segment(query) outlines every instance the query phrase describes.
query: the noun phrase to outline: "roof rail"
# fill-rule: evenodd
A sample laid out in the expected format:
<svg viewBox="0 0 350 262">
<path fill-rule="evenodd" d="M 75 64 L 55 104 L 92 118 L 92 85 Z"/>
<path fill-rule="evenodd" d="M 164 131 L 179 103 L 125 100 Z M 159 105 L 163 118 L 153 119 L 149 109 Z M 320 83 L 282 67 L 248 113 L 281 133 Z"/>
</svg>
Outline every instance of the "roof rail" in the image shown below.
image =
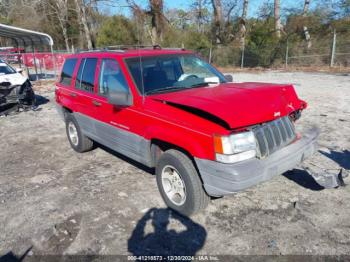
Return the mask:
<svg viewBox="0 0 350 262">
<path fill-rule="evenodd" d="M 91 49 L 87 50 L 80 49 L 76 49 L 76 53 L 80 53 L 97 52 L 104 52 L 109 51 L 120 52 L 124 52 L 127 50 L 147 49 L 160 50 L 180 50 L 184 51 L 186 49 L 184 48 L 163 48 L 159 45 L 114 45 L 112 46 L 108 46 L 100 48 Z"/>
<path fill-rule="evenodd" d="M 112 45 L 114 46 L 110 46 L 104 47 L 108 50 L 120 49 L 121 50 L 139 49 L 147 49 L 160 50 L 163 48 L 159 45 Z"/>
<path fill-rule="evenodd" d="M 125 51 L 121 49 L 117 50 L 119 49 L 111 50 L 106 48 L 102 48 L 88 49 L 79 49 L 79 48 L 75 50 L 75 53 L 82 53 L 97 52 L 103 52 L 110 51 L 119 52 L 123 52 Z"/>
</svg>

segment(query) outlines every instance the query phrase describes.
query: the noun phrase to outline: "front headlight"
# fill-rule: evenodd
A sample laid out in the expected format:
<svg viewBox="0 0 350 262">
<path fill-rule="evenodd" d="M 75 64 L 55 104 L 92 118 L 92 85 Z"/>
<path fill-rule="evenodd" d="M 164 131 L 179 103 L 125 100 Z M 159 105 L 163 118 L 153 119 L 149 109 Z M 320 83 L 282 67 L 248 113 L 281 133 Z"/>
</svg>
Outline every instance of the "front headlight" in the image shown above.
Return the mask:
<svg viewBox="0 0 350 262">
<path fill-rule="evenodd" d="M 246 132 L 229 135 L 231 136 L 214 136 L 214 145 L 216 156 L 216 160 L 223 163 L 233 163 L 241 161 L 252 158 L 256 157 L 256 143 L 254 134 L 251 130 Z"/>
</svg>

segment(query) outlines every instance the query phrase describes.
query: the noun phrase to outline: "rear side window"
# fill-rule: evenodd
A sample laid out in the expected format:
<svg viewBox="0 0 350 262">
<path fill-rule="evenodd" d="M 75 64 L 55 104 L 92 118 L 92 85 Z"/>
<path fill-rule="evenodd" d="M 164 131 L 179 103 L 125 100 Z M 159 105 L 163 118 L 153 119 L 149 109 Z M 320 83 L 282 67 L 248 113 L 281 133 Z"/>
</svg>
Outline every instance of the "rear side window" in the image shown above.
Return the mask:
<svg viewBox="0 0 350 262">
<path fill-rule="evenodd" d="M 86 58 L 81 61 L 78 72 L 75 85 L 77 89 L 78 88 L 89 92 L 93 92 L 94 90 L 95 73 L 96 69 L 97 62 L 97 58 Z"/>
<path fill-rule="evenodd" d="M 75 66 L 76 66 L 77 60 L 76 58 L 72 59 L 66 59 L 66 60 L 62 69 L 60 83 L 64 85 L 70 86 L 71 84 L 73 74 Z"/>
</svg>

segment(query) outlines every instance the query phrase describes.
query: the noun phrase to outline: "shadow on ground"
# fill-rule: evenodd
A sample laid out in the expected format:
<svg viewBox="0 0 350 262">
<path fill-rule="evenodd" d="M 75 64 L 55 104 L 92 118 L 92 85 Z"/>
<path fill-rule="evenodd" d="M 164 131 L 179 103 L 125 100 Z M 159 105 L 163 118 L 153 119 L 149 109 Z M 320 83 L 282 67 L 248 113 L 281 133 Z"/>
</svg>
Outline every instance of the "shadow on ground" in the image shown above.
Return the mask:
<svg viewBox="0 0 350 262">
<path fill-rule="evenodd" d="M 24 261 L 25 258 L 31 250 L 33 248 L 31 247 L 29 248 L 28 248 L 22 256 L 17 256 L 11 252 L 11 251 L 6 254 L 5 255 L 0 257 L 0 262 L 17 262 Z"/>
<path fill-rule="evenodd" d="M 36 105 L 38 106 L 42 105 L 47 104 L 50 100 L 45 97 L 36 94 L 35 97 Z"/>
<path fill-rule="evenodd" d="M 23 109 L 23 106 L 22 106 L 17 103 L 13 103 L 11 104 L 1 105 L 0 108 L 0 115 L 7 115 L 11 113 L 17 113 L 19 112 L 19 108 L 22 107 Z M 35 95 L 35 104 L 37 107 L 48 103 L 50 100 L 40 95 Z M 27 111 L 31 109 L 31 106 L 26 106 L 24 111 Z"/>
<path fill-rule="evenodd" d="M 155 173 L 155 169 L 153 168 L 148 167 L 130 158 L 115 151 L 103 145 L 96 142 L 95 141 L 95 146 L 116 157 L 134 166 L 139 169 L 140 169 L 149 174 L 154 175 Z"/>
<path fill-rule="evenodd" d="M 179 255 L 194 256 L 203 246 L 206 240 L 207 233 L 204 227 L 196 223 L 189 218 L 180 215 L 169 209 L 162 209 L 152 208 L 139 220 L 128 241 L 128 251 L 136 256 L 147 255 Z M 168 229 L 172 226 L 184 228 L 184 230 L 179 231 L 172 229 Z M 149 233 L 146 232 L 148 228 Z"/>
<path fill-rule="evenodd" d="M 283 174 L 286 178 L 292 181 L 305 188 L 315 191 L 319 191 L 324 189 L 324 187 L 318 184 L 315 180 L 306 170 L 298 169 L 294 169 Z"/>
<path fill-rule="evenodd" d="M 328 153 L 324 151 L 319 150 L 319 152 L 332 160 L 338 164 L 339 164 L 340 167 L 345 169 L 350 170 L 350 152 L 349 150 L 345 150 L 341 152 L 339 152 L 331 150 L 330 153 Z"/>
</svg>

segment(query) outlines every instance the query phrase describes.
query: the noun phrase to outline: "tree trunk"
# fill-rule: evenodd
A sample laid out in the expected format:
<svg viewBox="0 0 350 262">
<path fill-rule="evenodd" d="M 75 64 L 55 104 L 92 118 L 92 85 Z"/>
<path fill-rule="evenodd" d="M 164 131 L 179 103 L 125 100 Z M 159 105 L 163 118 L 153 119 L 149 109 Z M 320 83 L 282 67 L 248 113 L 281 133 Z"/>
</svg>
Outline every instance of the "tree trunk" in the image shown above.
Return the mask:
<svg viewBox="0 0 350 262">
<path fill-rule="evenodd" d="M 222 28 L 223 20 L 222 11 L 222 7 L 221 0 L 212 0 L 212 4 L 214 12 L 214 28 L 215 40 L 217 44 L 221 44 L 222 40 L 221 39 Z"/>
<path fill-rule="evenodd" d="M 196 16 L 197 20 L 197 31 L 201 33 L 202 31 L 202 21 L 203 15 L 202 4 L 202 0 L 198 0 L 198 7 L 197 18 Z"/>
<path fill-rule="evenodd" d="M 152 35 L 152 44 L 154 45 L 159 44 L 162 42 L 163 38 L 164 20 L 163 9 L 163 0 L 150 0 L 150 8 L 152 31 L 151 29 Z"/>
<path fill-rule="evenodd" d="M 275 30 L 277 38 L 280 38 L 281 36 L 281 31 L 282 25 L 281 25 L 280 8 L 280 0 L 274 0 L 274 12 L 275 26 Z"/>
<path fill-rule="evenodd" d="M 70 52 L 69 41 L 67 32 L 67 28 L 65 24 L 63 24 L 60 20 L 60 24 L 62 32 L 63 37 L 65 42 L 66 50 L 68 52 Z"/>
<path fill-rule="evenodd" d="M 84 33 L 86 40 L 88 49 L 93 49 L 92 39 L 91 37 L 91 33 L 87 22 L 85 5 L 80 1 L 82 0 L 75 0 L 77 13 L 79 21 L 83 26 Z"/>
<path fill-rule="evenodd" d="M 310 3 L 310 0 L 305 0 L 304 4 L 303 15 L 304 16 L 306 16 L 307 15 Z"/>
<path fill-rule="evenodd" d="M 63 37 L 65 42 L 66 50 L 68 52 L 70 51 L 69 44 L 69 42 L 67 30 L 68 12 L 68 0 L 60 0 L 62 1 L 57 1 L 56 7 L 57 5 L 57 11 L 59 18 L 58 17 L 60 24 L 61 28 Z"/>
<path fill-rule="evenodd" d="M 245 43 L 246 29 L 246 20 L 248 9 L 248 4 L 249 0 L 244 0 L 243 3 L 242 18 L 241 16 L 240 23 L 240 47 L 242 51 L 244 48 Z"/>
<path fill-rule="evenodd" d="M 147 34 L 149 34 L 150 39 L 152 40 L 152 35 L 149 29 L 147 28 L 145 29 L 144 27 L 145 23 L 145 19 L 146 15 L 147 15 L 145 11 L 141 9 L 142 8 L 131 0 L 126 0 L 126 1 L 131 9 L 133 14 L 133 16 L 136 22 L 136 27 L 138 43 L 142 45 L 143 44 L 143 40 L 145 35 L 145 30 Z"/>
<path fill-rule="evenodd" d="M 311 37 L 309 32 L 307 26 L 304 25 L 303 28 L 305 39 L 305 40 L 307 44 L 307 49 L 310 49 L 312 46 Z M 310 3 L 310 0 L 305 0 L 304 4 L 303 15 L 304 19 L 307 15 Z"/>
</svg>

